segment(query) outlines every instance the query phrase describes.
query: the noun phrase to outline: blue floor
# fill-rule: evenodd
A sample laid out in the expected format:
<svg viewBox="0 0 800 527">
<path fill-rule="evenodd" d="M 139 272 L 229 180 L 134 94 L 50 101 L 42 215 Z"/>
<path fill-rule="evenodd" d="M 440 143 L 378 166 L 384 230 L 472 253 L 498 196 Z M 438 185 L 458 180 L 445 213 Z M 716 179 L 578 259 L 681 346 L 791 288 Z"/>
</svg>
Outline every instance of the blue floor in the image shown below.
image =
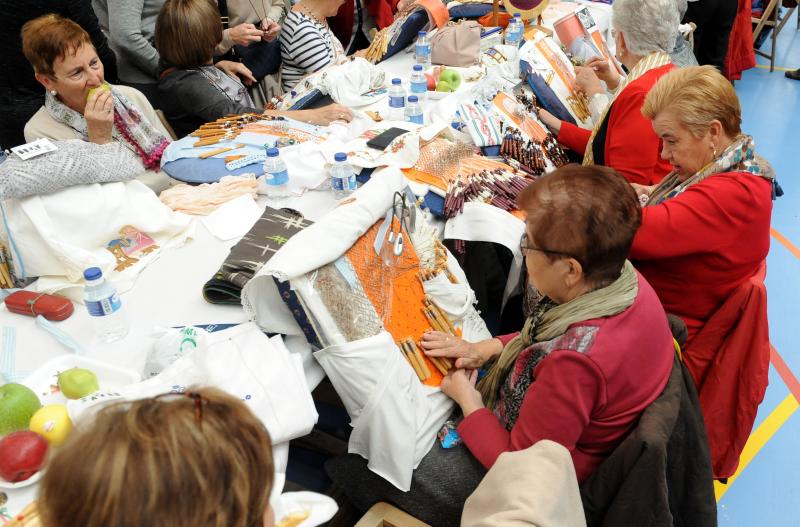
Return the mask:
<svg viewBox="0 0 800 527">
<path fill-rule="evenodd" d="M 800 414 L 792 397 L 800 397 L 795 383 L 794 395 L 791 389 L 792 379 L 800 377 L 800 347 L 793 330 L 798 322 L 798 299 L 800 295 L 800 212 L 800 184 L 797 167 L 800 163 L 800 81 L 785 79 L 783 70 L 769 72 L 767 59 L 758 58 L 760 67 L 747 71 L 736 86 L 743 108 L 743 130 L 755 138 L 758 151 L 774 165 L 785 195 L 774 203 L 772 226 L 775 231 L 768 260 L 767 284 L 769 308 L 770 336 L 773 345 L 788 367 L 782 377 L 774 366 L 770 370 L 770 383 L 754 428 L 761 426 L 767 440 L 753 443 L 763 445 L 754 455 L 751 461 L 728 487 L 718 504 L 720 527 L 764 526 L 785 527 L 800 525 Z M 791 69 L 800 68 L 800 37 L 794 15 L 779 36 L 775 66 Z M 770 43 L 768 39 L 762 48 L 768 50 Z"/>
</svg>

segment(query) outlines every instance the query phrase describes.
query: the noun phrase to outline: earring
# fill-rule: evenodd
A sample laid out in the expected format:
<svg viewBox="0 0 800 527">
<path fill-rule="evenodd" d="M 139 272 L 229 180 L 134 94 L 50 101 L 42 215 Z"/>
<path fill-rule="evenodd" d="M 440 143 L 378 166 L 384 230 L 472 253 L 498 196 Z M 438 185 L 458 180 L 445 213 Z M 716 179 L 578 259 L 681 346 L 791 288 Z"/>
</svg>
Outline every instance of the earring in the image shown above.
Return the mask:
<svg viewBox="0 0 800 527">
<path fill-rule="evenodd" d="M 57 96 L 57 94 L 58 94 L 56 90 L 51 90 L 50 93 L 52 96 Z"/>
</svg>

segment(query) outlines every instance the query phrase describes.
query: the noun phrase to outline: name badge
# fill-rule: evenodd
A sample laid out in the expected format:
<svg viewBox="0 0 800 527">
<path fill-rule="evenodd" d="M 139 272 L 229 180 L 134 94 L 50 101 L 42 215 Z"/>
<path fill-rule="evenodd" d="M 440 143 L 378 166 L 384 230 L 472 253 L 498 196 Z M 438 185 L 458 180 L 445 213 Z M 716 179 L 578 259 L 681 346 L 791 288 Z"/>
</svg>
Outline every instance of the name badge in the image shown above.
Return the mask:
<svg viewBox="0 0 800 527">
<path fill-rule="evenodd" d="M 26 160 L 51 152 L 56 151 L 58 148 L 53 142 L 46 138 L 42 138 L 32 142 L 14 147 L 10 150 L 21 159 Z"/>
</svg>

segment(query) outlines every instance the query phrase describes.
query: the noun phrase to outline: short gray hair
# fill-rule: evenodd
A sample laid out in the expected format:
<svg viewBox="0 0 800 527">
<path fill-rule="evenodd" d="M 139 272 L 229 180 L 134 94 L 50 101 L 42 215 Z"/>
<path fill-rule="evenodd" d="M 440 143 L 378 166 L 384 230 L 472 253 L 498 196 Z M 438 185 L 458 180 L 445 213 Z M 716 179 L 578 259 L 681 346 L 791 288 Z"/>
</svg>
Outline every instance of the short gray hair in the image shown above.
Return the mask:
<svg viewBox="0 0 800 527">
<path fill-rule="evenodd" d="M 624 34 L 626 44 L 631 53 L 642 56 L 658 51 L 669 53 L 673 50 L 676 40 L 680 21 L 677 2 L 673 0 L 615 0 L 612 9 L 613 18 L 612 23 L 615 30 L 620 31 Z"/>
</svg>

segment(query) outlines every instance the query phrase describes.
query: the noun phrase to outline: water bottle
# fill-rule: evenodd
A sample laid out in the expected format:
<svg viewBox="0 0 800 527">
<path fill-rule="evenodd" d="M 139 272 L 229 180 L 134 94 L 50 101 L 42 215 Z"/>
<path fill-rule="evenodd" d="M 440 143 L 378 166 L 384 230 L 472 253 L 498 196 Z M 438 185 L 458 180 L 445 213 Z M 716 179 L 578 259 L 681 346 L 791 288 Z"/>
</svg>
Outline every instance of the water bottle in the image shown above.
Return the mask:
<svg viewBox="0 0 800 527">
<path fill-rule="evenodd" d="M 404 113 L 406 93 L 399 78 L 392 79 L 390 88 L 388 92 L 389 106 L 389 119 L 396 121 L 404 121 Z"/>
<path fill-rule="evenodd" d="M 431 65 L 431 48 L 426 31 L 420 31 L 415 45 L 415 58 L 417 63 L 422 65 L 426 68 Z"/>
<path fill-rule="evenodd" d="M 342 152 L 334 154 L 335 164 L 330 168 L 331 183 L 331 187 L 337 200 L 349 196 L 357 187 L 356 176 L 351 165 L 347 162 L 347 154 Z"/>
<path fill-rule="evenodd" d="M 266 153 L 267 157 L 263 166 L 265 182 L 268 196 L 273 197 L 281 197 L 290 195 L 288 187 L 288 182 L 289 178 L 286 163 L 280 158 L 278 148 L 272 147 L 266 147 Z"/>
<path fill-rule="evenodd" d="M 419 101 L 425 100 L 427 93 L 427 79 L 423 72 L 423 66 L 420 64 L 414 64 L 412 74 L 410 80 L 410 92 L 417 97 Z"/>
<path fill-rule="evenodd" d="M 518 47 L 520 42 L 522 29 L 521 26 L 521 18 L 519 14 L 515 14 L 515 16 L 510 20 L 506 29 L 505 40 L 505 44 L 511 46 Z"/>
<path fill-rule="evenodd" d="M 92 321 L 96 336 L 103 342 L 111 342 L 121 339 L 127 335 L 129 328 L 128 322 L 121 312 L 121 300 L 115 287 L 103 277 L 101 269 L 97 267 L 90 267 L 85 270 L 83 274 L 86 281 L 84 292 L 85 305 Z"/>
<path fill-rule="evenodd" d="M 418 101 L 418 97 L 415 95 L 410 95 L 408 98 L 408 103 L 405 109 L 405 121 L 421 125 L 424 124 L 424 117 L 422 108 Z"/>
<path fill-rule="evenodd" d="M 522 18 L 520 13 L 514 13 L 514 20 L 516 25 L 517 41 L 518 46 L 523 42 L 524 36 L 525 24 Z"/>
</svg>

